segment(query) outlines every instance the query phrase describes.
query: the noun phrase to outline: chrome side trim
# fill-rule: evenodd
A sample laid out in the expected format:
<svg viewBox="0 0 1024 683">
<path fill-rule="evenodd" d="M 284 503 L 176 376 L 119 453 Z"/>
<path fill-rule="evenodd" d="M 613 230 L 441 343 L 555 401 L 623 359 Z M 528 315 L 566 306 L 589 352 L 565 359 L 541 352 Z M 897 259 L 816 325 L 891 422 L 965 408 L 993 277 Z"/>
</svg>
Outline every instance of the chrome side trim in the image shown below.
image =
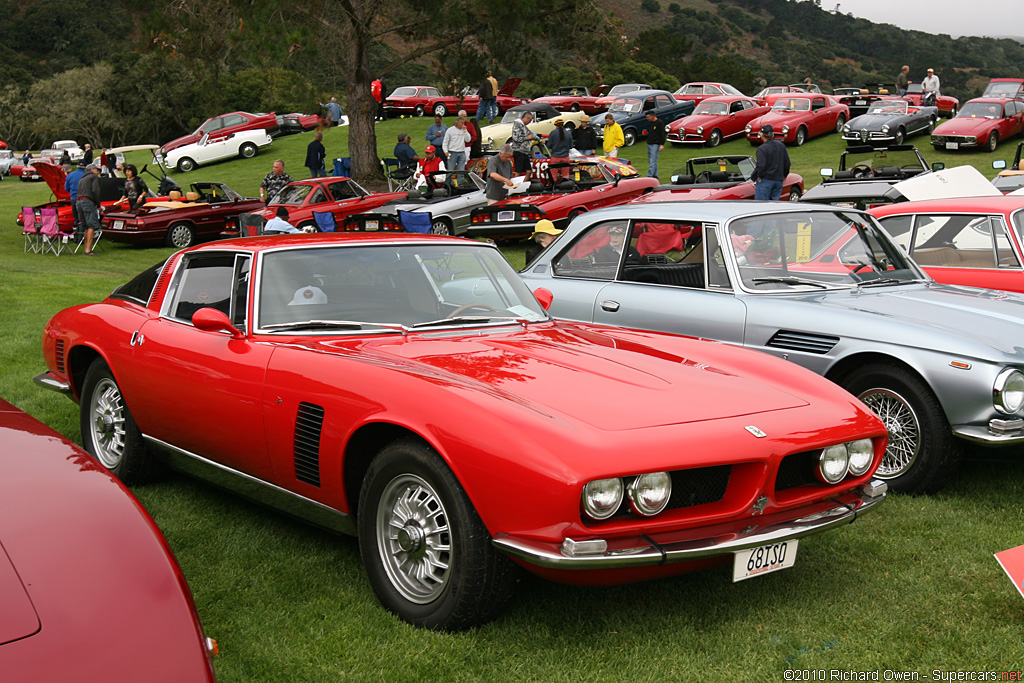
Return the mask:
<svg viewBox="0 0 1024 683">
<path fill-rule="evenodd" d="M 839 500 L 832 500 L 835 506 L 795 519 L 787 519 L 758 529 L 746 535 L 737 532 L 700 539 L 658 545 L 646 538 L 635 540 L 644 544 L 633 548 L 616 548 L 599 555 L 567 557 L 560 552 L 560 544 L 534 541 L 503 536 L 491 541 L 495 547 L 509 555 L 535 565 L 562 570 L 591 569 L 609 569 L 688 561 L 725 555 L 785 540 L 797 539 L 854 522 L 858 515 L 869 511 L 885 499 L 886 494 L 871 496 L 859 490 Z"/>
<path fill-rule="evenodd" d="M 996 433 L 990 430 L 987 426 L 969 425 L 953 425 L 952 430 L 955 436 L 970 441 L 978 443 L 1004 445 L 1024 443 L 1024 431 L 1018 431 L 1006 433 Z"/>
<path fill-rule="evenodd" d="M 349 515 L 293 492 L 147 435 L 142 435 L 147 443 L 159 449 L 173 468 L 254 501 L 285 513 L 314 525 L 342 534 L 356 535 L 356 526 L 353 518 Z"/>
<path fill-rule="evenodd" d="M 72 395 L 72 391 L 70 383 L 61 381 L 54 378 L 48 371 L 35 376 L 32 381 L 45 388 L 67 395 Z"/>
</svg>

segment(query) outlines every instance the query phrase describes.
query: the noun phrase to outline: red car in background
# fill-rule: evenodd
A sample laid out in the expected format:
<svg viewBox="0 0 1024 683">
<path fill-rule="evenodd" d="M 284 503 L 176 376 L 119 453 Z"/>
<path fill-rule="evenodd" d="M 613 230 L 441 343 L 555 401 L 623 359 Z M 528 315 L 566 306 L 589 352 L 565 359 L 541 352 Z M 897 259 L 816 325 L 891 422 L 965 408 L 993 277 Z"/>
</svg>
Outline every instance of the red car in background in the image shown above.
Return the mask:
<svg viewBox="0 0 1024 683">
<path fill-rule="evenodd" d="M 746 125 L 755 119 L 769 112 L 771 107 L 759 105 L 756 100 L 742 95 L 738 96 L 727 95 L 707 97 L 696 105 L 693 113 L 670 124 L 667 129 L 667 140 L 673 144 L 704 144 L 713 148 L 723 141 L 744 134 Z"/>
<path fill-rule="evenodd" d="M 31 167 L 45 181 L 51 190 L 54 201 L 34 206 L 37 226 L 41 220 L 40 215 L 41 208 L 56 207 L 58 214 L 58 223 L 62 232 L 72 232 L 74 228 L 74 220 L 70 195 L 64 186 L 66 175 L 61 167 L 53 164 L 38 162 Z M 105 210 L 116 205 L 118 200 L 124 196 L 124 188 L 125 178 L 100 176 L 101 210 Z M 16 221 L 19 226 L 23 225 L 23 213 L 19 211 Z M 148 201 L 157 196 L 151 189 L 148 194 Z"/>
<path fill-rule="evenodd" d="M 985 196 L 902 202 L 878 207 L 870 210 L 886 230 L 933 279 L 943 283 L 1024 293 L 1024 246 L 1020 240 L 1024 228 L 1024 196 Z"/>
<path fill-rule="evenodd" d="M 768 124 L 773 126 L 776 139 L 795 146 L 800 146 L 810 138 L 833 132 L 841 132 L 843 126 L 849 118 L 849 108 L 830 96 L 819 94 L 793 93 L 778 97 L 771 111 L 755 119 L 745 127 L 746 136 L 752 145 L 760 145 L 759 135 L 762 126 Z"/>
<path fill-rule="evenodd" d="M 160 530 L 135 497 L 97 461 L 67 439 L 0 398 L 0 530 L 0 670 L 4 681 L 215 681 L 210 656 L 216 644 L 205 637 L 186 579 Z M 108 432 L 112 439 L 122 427 L 119 423 Z M 85 382 L 104 382 L 96 373 Z"/>
<path fill-rule="evenodd" d="M 799 93 L 822 94 L 819 86 L 813 84 L 809 85 L 805 84 L 794 84 L 782 86 L 768 86 L 751 98 L 763 104 L 770 106 L 782 95 Z"/>
<path fill-rule="evenodd" d="M 693 101 L 698 103 L 708 98 L 718 96 L 746 97 L 739 90 L 729 84 L 716 82 L 693 82 L 684 84 L 672 94 L 677 99 L 683 101 Z"/>
<path fill-rule="evenodd" d="M 465 109 L 468 114 L 476 114 L 480 99 L 476 93 L 461 96 L 453 95 L 442 95 L 438 88 L 431 86 L 404 86 L 395 89 L 384 101 L 385 112 L 389 115 L 401 115 L 422 116 L 428 113 L 435 116 L 455 115 L 460 109 Z M 528 101 L 521 98 L 514 97 L 514 93 L 523 79 L 517 78 L 509 78 L 503 84 L 496 97 L 500 113 Z"/>
<path fill-rule="evenodd" d="M 598 105 L 598 100 L 609 87 L 601 84 L 591 91 L 584 86 L 572 86 L 560 87 L 555 93 L 532 100 L 534 102 L 544 102 L 561 111 L 582 111 L 589 114 L 597 114 L 605 109 Z"/>
<path fill-rule="evenodd" d="M 1017 99 L 1024 99 L 1024 78 L 992 78 L 986 88 L 981 97 L 999 97 Z"/>
<path fill-rule="evenodd" d="M 752 157 L 744 155 L 696 157 L 687 160 L 686 167 L 672 174 L 670 184 L 661 185 L 653 192 L 636 199 L 631 203 L 641 203 L 688 200 L 743 200 L 755 198 L 755 184 L 750 178 L 757 164 Z M 802 195 L 804 185 L 802 176 L 789 172 L 783 183 L 781 200 L 798 201 Z"/>
<path fill-rule="evenodd" d="M 633 84 L 623 84 L 615 85 L 596 101 L 596 105 L 598 113 L 602 112 L 608 109 L 614 101 L 622 95 L 639 90 L 648 90 L 653 88 L 647 84 L 631 83 Z"/>
<path fill-rule="evenodd" d="M 934 104 L 939 110 L 940 114 L 952 118 L 956 116 L 959 110 L 960 104 L 958 98 L 941 94 L 938 95 Z M 916 106 L 925 106 L 925 100 L 922 87 L 919 83 L 911 83 L 908 87 L 907 91 L 904 97 Z"/>
<path fill-rule="evenodd" d="M 289 222 L 296 227 L 312 231 L 319 230 L 313 215 L 314 211 L 334 214 L 337 223 L 350 214 L 369 212 L 392 200 L 406 198 L 407 192 L 372 192 L 365 189 L 349 178 L 343 177 L 329 177 L 294 181 L 286 186 L 270 200 L 268 204 L 248 211 L 241 219 L 243 225 L 261 226 L 274 217 L 279 206 L 286 206 L 289 212 Z"/>
<path fill-rule="evenodd" d="M 165 155 L 168 151 L 184 145 L 198 142 L 204 135 L 208 135 L 211 141 L 219 139 L 241 131 L 265 129 L 267 133 L 272 135 L 276 134 L 280 126 L 280 121 L 276 113 L 268 113 L 254 114 L 240 111 L 236 111 L 208 119 L 192 133 L 175 139 L 162 145 L 158 151 L 161 155 Z"/>
<path fill-rule="evenodd" d="M 953 151 L 970 148 L 982 148 L 989 152 L 994 152 L 1000 141 L 1019 135 L 1024 131 L 1024 101 L 1012 99 L 984 97 L 971 100 L 964 104 L 958 115 L 936 127 L 931 134 L 932 145 L 937 150 Z"/>
<path fill-rule="evenodd" d="M 466 237 L 520 237 L 530 235 L 539 219 L 549 219 L 562 229 L 575 217 L 590 210 L 623 204 L 652 191 L 660 182 L 655 178 L 614 175 L 605 164 L 596 161 L 570 162 L 570 178 L 562 180 L 555 186 L 542 180 L 534 180 L 525 193 L 512 195 L 496 203 L 472 211 Z"/>
</svg>

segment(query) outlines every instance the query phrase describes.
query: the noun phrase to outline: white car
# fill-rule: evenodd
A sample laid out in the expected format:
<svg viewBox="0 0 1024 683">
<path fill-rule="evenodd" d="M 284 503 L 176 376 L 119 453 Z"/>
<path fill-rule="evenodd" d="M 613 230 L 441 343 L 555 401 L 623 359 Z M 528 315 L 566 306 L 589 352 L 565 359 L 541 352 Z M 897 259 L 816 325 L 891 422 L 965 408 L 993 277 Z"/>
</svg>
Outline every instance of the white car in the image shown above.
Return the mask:
<svg viewBox="0 0 1024 683">
<path fill-rule="evenodd" d="M 84 150 L 80 148 L 77 142 L 73 140 L 59 140 L 52 143 L 51 148 L 60 150 L 62 155 L 64 149 L 68 151 L 70 157 L 73 162 L 80 160 L 84 157 Z"/>
<path fill-rule="evenodd" d="M 16 157 L 12 150 L 0 150 L 0 177 L 10 174 L 10 167 L 15 164 L 20 162 L 20 158 Z"/>
<path fill-rule="evenodd" d="M 254 157 L 260 148 L 271 144 L 272 138 L 264 128 L 237 132 L 222 138 L 211 139 L 205 134 L 199 141 L 172 149 L 162 157 L 162 163 L 168 168 L 175 168 L 181 172 L 189 172 L 198 166 L 237 156 L 248 158 Z"/>
</svg>

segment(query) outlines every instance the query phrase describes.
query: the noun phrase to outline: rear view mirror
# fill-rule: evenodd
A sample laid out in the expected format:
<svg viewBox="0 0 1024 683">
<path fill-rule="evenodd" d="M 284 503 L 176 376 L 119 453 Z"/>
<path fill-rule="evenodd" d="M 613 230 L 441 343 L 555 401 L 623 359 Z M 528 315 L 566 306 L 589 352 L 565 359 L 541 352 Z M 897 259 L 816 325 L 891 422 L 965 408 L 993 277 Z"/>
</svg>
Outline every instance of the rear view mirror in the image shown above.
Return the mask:
<svg viewBox="0 0 1024 683">
<path fill-rule="evenodd" d="M 1005 169 L 1007 165 L 1005 160 L 996 160 L 992 162 L 992 168 L 1001 170 Z"/>
<path fill-rule="evenodd" d="M 533 291 L 534 295 L 538 302 L 545 311 L 548 311 L 553 301 L 553 295 L 551 291 L 543 287 Z"/>
<path fill-rule="evenodd" d="M 828 178 L 834 176 L 834 170 L 829 167 L 825 167 L 820 169 L 820 173 L 824 178 Z"/>
<path fill-rule="evenodd" d="M 942 170 L 946 167 L 945 166 L 944 162 L 933 162 L 931 166 L 932 170 L 934 171 L 938 171 Z"/>
</svg>

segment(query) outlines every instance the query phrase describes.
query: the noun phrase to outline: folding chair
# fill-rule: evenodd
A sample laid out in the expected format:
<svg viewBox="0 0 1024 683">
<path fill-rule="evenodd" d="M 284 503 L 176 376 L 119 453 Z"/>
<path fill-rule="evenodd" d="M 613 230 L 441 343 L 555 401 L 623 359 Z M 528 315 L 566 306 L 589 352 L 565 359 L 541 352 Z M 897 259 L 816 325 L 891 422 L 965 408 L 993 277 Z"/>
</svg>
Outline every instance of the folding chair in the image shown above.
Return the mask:
<svg viewBox="0 0 1024 683">
<path fill-rule="evenodd" d="M 24 252 L 38 253 L 40 249 L 39 225 L 35 222 L 35 215 L 33 207 L 23 207 L 22 211 L 24 246 Z"/>
<path fill-rule="evenodd" d="M 261 235 L 266 221 L 262 216 L 252 213 L 243 213 L 238 216 L 239 232 L 241 237 Z"/>
<path fill-rule="evenodd" d="M 395 158 L 383 158 L 381 162 L 388 181 L 389 192 L 409 192 L 413 187 L 413 176 L 414 172 L 413 168 L 400 166 L 399 161 Z"/>
<path fill-rule="evenodd" d="M 349 177 L 351 174 L 351 157 L 342 157 L 338 158 L 335 158 L 333 164 L 333 176 L 338 177 Z"/>
<path fill-rule="evenodd" d="M 56 208 L 52 207 L 45 207 L 40 210 L 41 220 L 41 226 L 39 231 L 41 238 L 40 253 L 52 252 L 55 256 L 59 256 L 63 248 L 58 221 L 58 216 Z"/>
<path fill-rule="evenodd" d="M 414 233 L 423 233 L 428 234 L 432 232 L 432 215 L 428 212 L 414 212 L 398 210 L 398 219 L 407 232 Z"/>
<path fill-rule="evenodd" d="M 333 213 L 329 212 L 321 212 L 313 211 L 313 216 L 317 226 L 321 232 L 336 232 L 336 221 Z"/>
</svg>

